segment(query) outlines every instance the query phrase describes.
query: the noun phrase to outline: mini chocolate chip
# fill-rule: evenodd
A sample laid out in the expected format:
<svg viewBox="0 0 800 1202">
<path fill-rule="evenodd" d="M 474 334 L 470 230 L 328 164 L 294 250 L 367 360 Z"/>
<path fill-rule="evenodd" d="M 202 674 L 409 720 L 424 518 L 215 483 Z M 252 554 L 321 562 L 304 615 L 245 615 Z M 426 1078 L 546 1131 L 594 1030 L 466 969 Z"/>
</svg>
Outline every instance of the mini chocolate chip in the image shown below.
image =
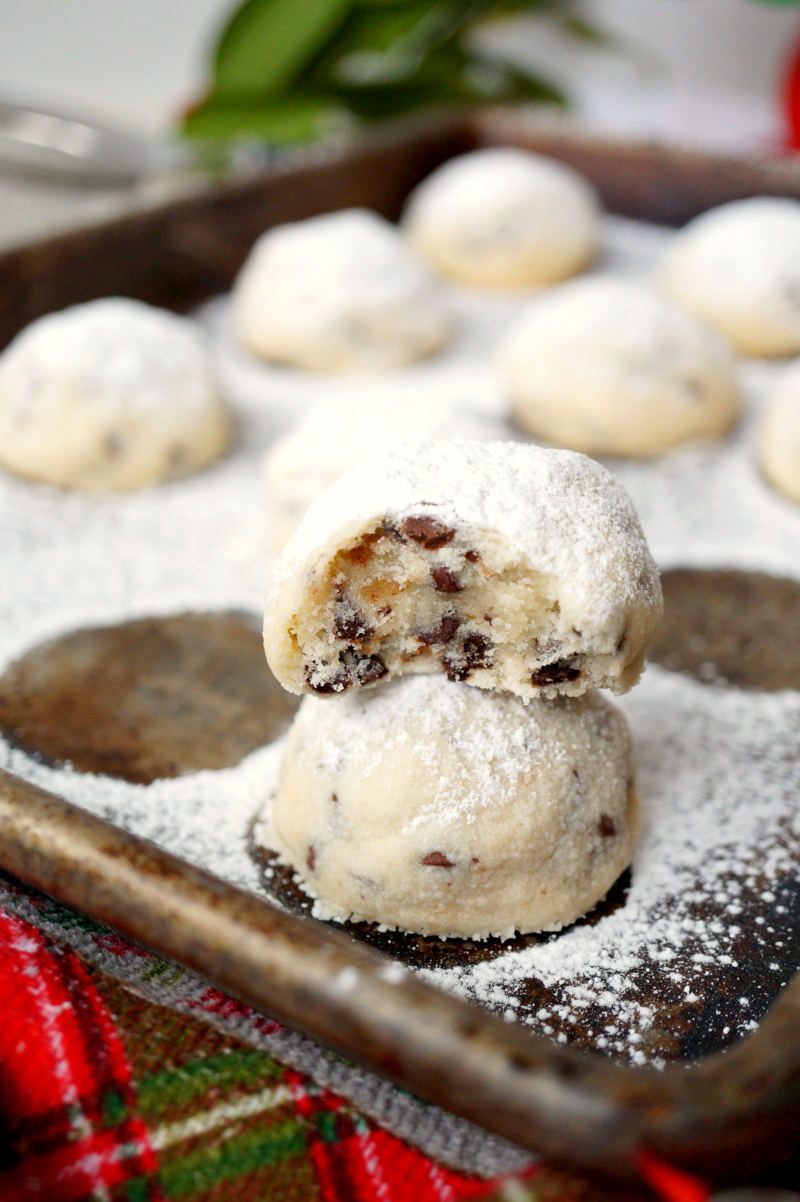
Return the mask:
<svg viewBox="0 0 800 1202">
<path fill-rule="evenodd" d="M 353 682 L 347 670 L 342 668 L 327 680 L 315 682 L 313 678 L 319 670 L 319 665 L 306 665 L 304 676 L 305 682 L 314 692 L 321 694 L 328 694 L 341 692 L 350 687 Z"/>
<path fill-rule="evenodd" d="M 602 814 L 600 818 L 598 826 L 599 834 L 604 838 L 612 837 L 616 835 L 616 825 L 608 814 Z"/>
<path fill-rule="evenodd" d="M 562 683 L 575 680 L 581 675 L 581 669 L 577 667 L 568 659 L 563 659 L 542 666 L 532 673 L 531 682 L 534 686 L 542 686 Z"/>
<path fill-rule="evenodd" d="M 493 617 L 490 613 L 485 613 L 484 615 L 484 619 L 488 624 L 492 624 L 493 622 Z"/>
<path fill-rule="evenodd" d="M 414 637 L 425 646 L 436 645 L 443 645 L 449 643 L 454 636 L 460 624 L 459 615 L 452 610 L 442 615 L 438 628 L 428 631 L 417 633 Z"/>
<path fill-rule="evenodd" d="M 478 857 L 472 857 L 471 862 L 471 863 L 476 864 L 480 862 Z"/>
<path fill-rule="evenodd" d="M 458 682 L 468 679 L 471 670 L 476 669 L 487 668 L 491 666 L 491 643 L 481 634 L 475 632 L 466 636 L 462 642 L 460 653 L 451 652 L 442 657 L 442 664 L 449 681 Z"/>
<path fill-rule="evenodd" d="M 338 804 L 338 795 L 334 792 L 331 796 L 331 800 L 333 804 Z"/>
<path fill-rule="evenodd" d="M 382 678 L 387 675 L 388 670 L 382 659 L 377 655 L 359 657 L 356 662 L 356 676 L 360 685 L 364 685 L 372 683 Z"/>
<path fill-rule="evenodd" d="M 577 768 L 573 766 L 572 771 L 573 776 L 574 775 L 575 779 L 579 781 L 580 779 L 579 773 Z"/>
<path fill-rule="evenodd" d="M 386 617 L 391 615 L 393 611 L 391 606 L 385 605 L 378 610 L 378 615 L 382 617 Z"/>
<path fill-rule="evenodd" d="M 487 657 L 491 649 L 491 645 L 485 637 L 478 633 L 472 633 L 465 638 L 462 645 L 465 658 L 470 668 L 482 668 L 490 666 L 490 661 Z"/>
<path fill-rule="evenodd" d="M 455 534 L 455 530 L 445 525 L 432 517 L 426 516 L 414 516 L 403 519 L 400 525 L 401 535 L 407 539 L 417 543 L 426 549 L 436 549 L 443 546 L 451 541 Z"/>
<path fill-rule="evenodd" d="M 421 858 L 421 864 L 428 866 L 435 866 L 449 869 L 455 867 L 454 862 L 450 861 L 445 854 L 439 851 L 434 851 Z"/>
<path fill-rule="evenodd" d="M 437 565 L 431 568 L 431 576 L 435 590 L 440 593 L 445 593 L 445 594 L 462 591 L 463 587 L 457 578 L 450 569 L 443 565 Z"/>
<path fill-rule="evenodd" d="M 582 631 L 578 629 L 574 626 L 572 626 L 572 630 L 574 634 L 578 637 L 582 637 Z"/>
<path fill-rule="evenodd" d="M 316 852 L 314 846 L 310 845 L 307 852 L 306 863 L 309 871 L 314 871 L 316 859 Z"/>
<path fill-rule="evenodd" d="M 465 554 L 465 559 L 472 563 L 478 562 L 480 560 L 480 556 L 478 552 L 474 550 L 468 550 Z"/>
<path fill-rule="evenodd" d="M 370 626 L 364 616 L 348 597 L 344 596 L 336 600 L 334 604 L 333 621 L 333 631 L 337 638 L 353 643 L 358 643 L 371 636 L 374 632 L 374 627 Z"/>
</svg>

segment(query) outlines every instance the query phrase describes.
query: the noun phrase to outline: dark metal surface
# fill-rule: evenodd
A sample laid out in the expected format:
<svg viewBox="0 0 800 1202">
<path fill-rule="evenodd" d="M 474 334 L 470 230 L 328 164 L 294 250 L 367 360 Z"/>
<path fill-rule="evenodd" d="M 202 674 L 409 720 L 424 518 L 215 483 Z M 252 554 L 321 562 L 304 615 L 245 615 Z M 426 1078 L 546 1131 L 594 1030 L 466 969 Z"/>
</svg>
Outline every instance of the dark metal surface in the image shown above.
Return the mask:
<svg viewBox="0 0 800 1202">
<path fill-rule="evenodd" d="M 102 773 L 142 784 L 192 771 L 226 768 L 285 732 L 300 701 L 279 687 L 265 661 L 258 617 L 238 614 L 184 614 L 171 617 L 136 620 L 116 626 L 79 631 L 35 648 L 0 675 L 0 731 L 15 744 L 48 764 L 71 764 L 77 771 Z"/>
<path fill-rule="evenodd" d="M 683 568 L 662 573 L 665 608 L 664 622 L 648 653 L 650 659 L 671 670 L 686 672 L 707 683 L 725 683 L 748 689 L 771 691 L 786 689 L 800 690 L 800 583 L 760 573 L 721 569 L 708 570 Z"/>
</svg>

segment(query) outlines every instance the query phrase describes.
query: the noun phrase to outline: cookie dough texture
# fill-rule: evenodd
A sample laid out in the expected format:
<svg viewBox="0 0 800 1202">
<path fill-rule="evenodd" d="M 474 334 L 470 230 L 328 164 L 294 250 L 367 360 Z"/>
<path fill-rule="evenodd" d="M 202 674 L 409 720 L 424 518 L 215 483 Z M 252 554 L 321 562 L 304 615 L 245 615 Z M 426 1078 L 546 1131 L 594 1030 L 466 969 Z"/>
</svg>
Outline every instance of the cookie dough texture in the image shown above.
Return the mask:
<svg viewBox="0 0 800 1202">
<path fill-rule="evenodd" d="M 450 160 L 421 183 L 410 196 L 402 223 L 412 245 L 438 273 L 460 282 L 490 288 L 552 285 L 581 271 L 596 255 L 600 240 L 600 203 L 592 186 L 570 168 L 554 160 L 523 150 L 498 148 L 477 151 Z"/>
<path fill-rule="evenodd" d="M 234 286 L 232 315 L 234 334 L 251 353 L 275 362 L 317 371 L 381 370 L 396 368 L 432 354 L 443 346 L 451 333 L 451 321 L 437 283 L 424 265 L 417 260 L 396 228 L 375 213 L 353 208 L 268 230 L 254 245 Z"/>
<path fill-rule="evenodd" d="M 261 839 L 297 870 L 307 890 L 318 899 L 314 912 L 321 917 L 372 921 L 428 935 L 479 937 L 561 928 L 595 906 L 630 861 L 637 826 L 629 734 L 621 712 L 597 694 L 524 704 L 510 694 L 484 693 L 429 676 L 405 678 L 374 692 L 349 694 L 333 706 L 311 696 L 304 700 L 289 734 L 271 816 L 259 827 Z"/>
<path fill-rule="evenodd" d="M 723 341 L 669 301 L 643 284 L 610 278 L 594 278 L 570 283 L 531 303 L 508 332 L 499 352 L 499 368 L 510 398 L 513 416 L 524 430 L 555 445 L 594 454 L 629 456 L 654 456 L 688 440 L 722 436 L 736 420 L 740 407 L 732 357 Z"/>
<path fill-rule="evenodd" d="M 739 353 L 752 356 L 786 356 L 800 353 L 800 201 L 775 197 L 759 197 L 726 204 L 697 217 L 678 235 L 662 261 L 658 276 L 661 287 L 696 317 L 729 339 Z"/>
<path fill-rule="evenodd" d="M 270 446 L 264 456 L 262 469 L 270 550 L 277 555 L 297 529 L 304 514 L 315 499 L 346 472 L 372 460 L 375 455 L 401 446 L 406 442 L 503 438 L 509 434 L 504 422 L 463 401 L 441 401 L 407 392 L 402 395 L 381 395 L 322 402 L 310 411 L 294 428 Z"/>
<path fill-rule="evenodd" d="M 0 464 L 17 474 L 68 489 L 97 490 L 128 490 L 186 475 L 208 464 L 225 451 L 232 430 L 228 412 L 218 392 L 210 360 L 200 333 L 189 320 L 133 300 L 110 298 L 79 305 L 37 320 L 16 337 L 0 358 Z"/>
<path fill-rule="evenodd" d="M 800 503 L 800 361 L 787 369 L 767 401 L 761 417 L 758 439 L 759 464 L 763 475 L 773 486 L 792 500 Z"/>
<path fill-rule="evenodd" d="M 628 496 L 605 468 L 582 455 L 513 443 L 452 442 L 405 447 L 341 478 L 314 502 L 276 564 L 266 603 L 265 648 L 272 671 L 288 691 L 336 694 L 400 675 L 435 673 L 485 689 L 506 689 L 525 699 L 606 687 L 622 694 L 635 684 L 642 670 L 646 646 L 660 623 L 662 602 L 659 577 Z"/>
</svg>

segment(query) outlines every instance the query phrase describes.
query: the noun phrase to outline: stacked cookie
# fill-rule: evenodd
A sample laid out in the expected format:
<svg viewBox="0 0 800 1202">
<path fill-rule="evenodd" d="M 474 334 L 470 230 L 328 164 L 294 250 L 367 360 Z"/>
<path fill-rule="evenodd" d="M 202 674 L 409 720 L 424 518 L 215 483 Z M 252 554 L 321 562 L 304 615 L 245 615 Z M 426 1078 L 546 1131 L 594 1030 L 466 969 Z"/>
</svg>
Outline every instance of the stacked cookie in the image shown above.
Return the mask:
<svg viewBox="0 0 800 1202">
<path fill-rule="evenodd" d="M 630 860 L 636 825 L 628 733 L 622 715 L 594 690 L 626 691 L 636 683 L 662 610 L 658 574 L 627 495 L 604 468 L 581 454 L 506 443 L 462 443 L 407 447 L 343 477 L 314 503 L 276 565 L 266 610 L 265 645 L 272 672 L 289 691 L 308 694 L 289 736 L 266 839 L 297 871 L 322 916 L 361 919 L 428 934 L 477 937 L 562 927 L 595 905 Z"/>
</svg>

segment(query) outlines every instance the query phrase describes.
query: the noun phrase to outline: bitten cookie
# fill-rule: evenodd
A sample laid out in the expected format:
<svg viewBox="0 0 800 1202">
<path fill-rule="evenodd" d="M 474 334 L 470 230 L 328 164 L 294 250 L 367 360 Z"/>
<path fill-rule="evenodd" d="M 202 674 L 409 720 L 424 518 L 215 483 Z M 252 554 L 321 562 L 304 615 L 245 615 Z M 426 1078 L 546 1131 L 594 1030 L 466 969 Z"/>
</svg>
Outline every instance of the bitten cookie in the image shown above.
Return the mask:
<svg viewBox="0 0 800 1202">
<path fill-rule="evenodd" d="M 484 439 L 500 439 L 509 433 L 504 423 L 463 402 L 436 401 L 429 397 L 406 393 L 402 395 L 363 397 L 324 402 L 312 409 L 295 427 L 269 447 L 263 458 L 263 477 L 270 547 L 278 555 L 296 530 L 305 512 L 316 497 L 348 471 L 370 460 L 377 453 L 396 448 L 408 441 Z"/>
<path fill-rule="evenodd" d="M 450 686 L 441 676 L 403 679 L 375 692 L 348 695 L 332 706 L 312 697 L 304 700 L 289 734 L 271 815 L 259 828 L 259 837 L 297 870 L 307 890 L 318 899 L 317 916 L 372 921 L 424 934 L 473 938 L 561 928 L 595 906 L 630 862 L 637 825 L 629 735 L 623 714 L 597 694 L 524 704 L 513 696 Z"/>
<path fill-rule="evenodd" d="M 627 494 L 604 467 L 582 455 L 511 443 L 458 442 L 410 446 L 343 477 L 315 501 L 276 564 L 266 603 L 265 648 L 273 673 L 288 691 L 335 694 L 402 674 L 441 672 L 484 689 L 506 689 L 524 698 L 583 693 L 592 686 L 627 692 L 642 672 L 645 650 L 661 619 L 660 579 Z"/>
<path fill-rule="evenodd" d="M 777 386 L 768 399 L 761 417 L 758 441 L 759 465 L 766 479 L 776 488 L 792 500 L 800 503 L 800 362 L 795 362 L 782 376 Z"/>
<path fill-rule="evenodd" d="M 697 217 L 678 235 L 664 257 L 657 277 L 662 288 L 674 299 L 708 325 L 727 337 L 741 354 L 757 356 L 786 356 L 800 353 L 800 201 L 775 197 L 758 197 L 726 204 Z"/>
<path fill-rule="evenodd" d="M 600 239 L 600 204 L 596 193 L 588 182 L 566 165 L 523 149 L 498 148 L 481 150 L 451 159 L 425 179 L 410 196 L 402 222 L 413 248 L 438 272 L 459 282 L 491 288 L 551 285 L 581 271 L 596 255 Z"/>
<path fill-rule="evenodd" d="M 218 392 L 210 359 L 199 331 L 186 319 L 130 299 L 110 298 L 79 305 L 39 319 L 17 336 L 0 358 L 0 464 L 20 475 L 61 487 L 88 490 L 127 490 L 185 475 L 205 466 L 225 450 L 231 435 L 231 420 Z"/>
<path fill-rule="evenodd" d="M 448 340 L 452 324 L 435 281 L 423 264 L 418 262 L 395 227 L 373 212 L 353 208 L 270 229 L 256 242 L 234 286 L 232 314 L 234 333 L 249 351 L 270 361 L 321 371 L 396 368 L 434 353 Z"/>
<path fill-rule="evenodd" d="M 593 278 L 570 283 L 531 303 L 506 336 L 499 355 L 500 370 L 510 396 L 513 415 L 524 430 L 553 444 L 589 453 L 626 456 L 654 456 L 688 440 L 723 435 L 738 417 L 740 406 L 732 357 L 723 341 L 669 301 L 642 284 L 610 278 Z"/>
</svg>

